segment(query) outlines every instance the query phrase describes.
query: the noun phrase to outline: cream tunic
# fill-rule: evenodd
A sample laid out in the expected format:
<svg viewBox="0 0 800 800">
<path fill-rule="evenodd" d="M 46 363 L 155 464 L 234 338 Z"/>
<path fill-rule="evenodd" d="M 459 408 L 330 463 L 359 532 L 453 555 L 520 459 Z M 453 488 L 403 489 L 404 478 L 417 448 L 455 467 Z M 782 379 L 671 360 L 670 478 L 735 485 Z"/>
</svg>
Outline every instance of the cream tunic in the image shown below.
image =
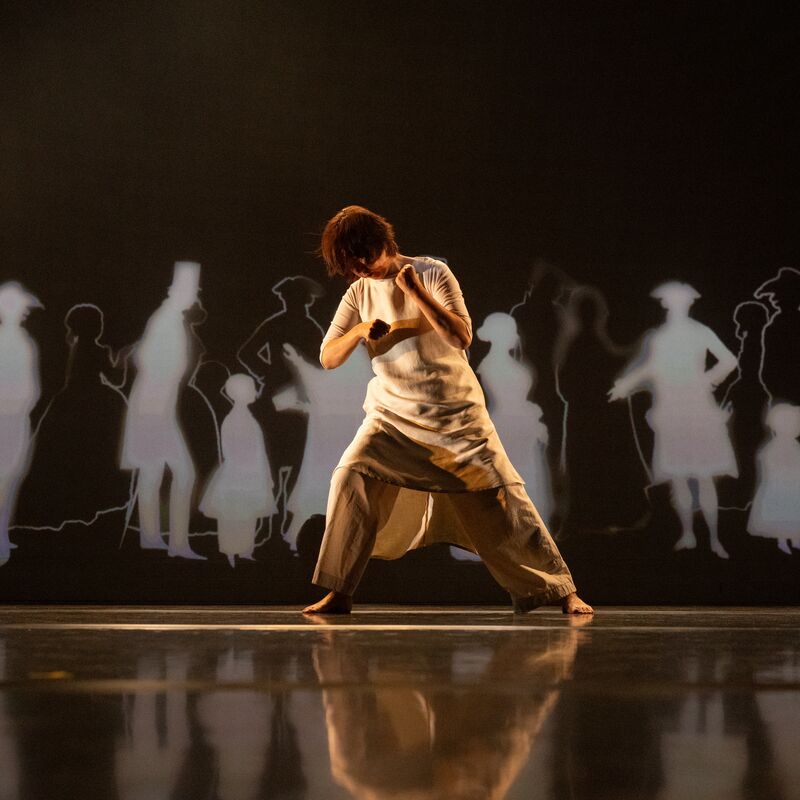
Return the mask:
<svg viewBox="0 0 800 800">
<path fill-rule="evenodd" d="M 487 412 L 483 392 L 463 350 L 447 344 L 432 327 L 414 301 L 395 285 L 394 277 L 382 279 L 359 279 L 349 287 L 322 342 L 321 353 L 328 341 L 343 335 L 360 322 L 379 318 L 391 325 L 391 331 L 378 341 L 366 343 L 374 374 L 368 386 L 364 407 L 366 416 L 349 447 L 345 450 L 336 469 L 347 468 L 402 488 L 393 504 L 387 524 L 381 529 L 373 556 L 394 558 L 411 548 L 443 540 L 472 549 L 447 501 L 446 493 L 473 492 L 524 482 L 509 460 Z M 456 278 L 445 263 L 421 256 L 412 262 L 426 290 L 443 306 L 465 320 L 471 332 L 471 322 Z"/>
</svg>

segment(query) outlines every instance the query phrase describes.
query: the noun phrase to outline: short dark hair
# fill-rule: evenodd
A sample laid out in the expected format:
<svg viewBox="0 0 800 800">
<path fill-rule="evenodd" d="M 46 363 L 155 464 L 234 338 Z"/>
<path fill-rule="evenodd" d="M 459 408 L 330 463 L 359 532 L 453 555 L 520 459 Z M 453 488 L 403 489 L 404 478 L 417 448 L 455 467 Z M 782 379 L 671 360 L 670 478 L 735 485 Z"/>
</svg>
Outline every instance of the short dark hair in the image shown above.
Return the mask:
<svg viewBox="0 0 800 800">
<path fill-rule="evenodd" d="M 352 205 L 342 209 L 327 222 L 322 234 L 319 255 L 324 259 L 329 276 L 342 275 L 349 283 L 358 278 L 354 271 L 354 266 L 362 263 L 369 264 L 378 259 L 384 250 L 391 256 L 398 254 L 398 247 L 395 240 L 393 227 L 385 218 L 363 207 Z"/>
</svg>

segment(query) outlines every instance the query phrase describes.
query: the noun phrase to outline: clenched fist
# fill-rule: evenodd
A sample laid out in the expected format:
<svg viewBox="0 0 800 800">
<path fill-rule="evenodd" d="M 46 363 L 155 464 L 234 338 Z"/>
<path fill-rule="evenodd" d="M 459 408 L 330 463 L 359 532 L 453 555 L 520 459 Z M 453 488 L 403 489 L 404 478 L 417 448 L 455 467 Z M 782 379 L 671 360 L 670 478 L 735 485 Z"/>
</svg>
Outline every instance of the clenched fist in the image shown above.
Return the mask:
<svg viewBox="0 0 800 800">
<path fill-rule="evenodd" d="M 372 321 L 364 323 L 366 328 L 367 334 L 366 338 L 373 341 L 380 339 L 388 333 L 390 329 L 390 325 L 381 319 L 376 319 Z"/>
<path fill-rule="evenodd" d="M 412 264 L 405 264 L 395 278 L 395 284 L 407 295 L 417 294 L 423 290 L 423 287 L 418 274 Z"/>
</svg>

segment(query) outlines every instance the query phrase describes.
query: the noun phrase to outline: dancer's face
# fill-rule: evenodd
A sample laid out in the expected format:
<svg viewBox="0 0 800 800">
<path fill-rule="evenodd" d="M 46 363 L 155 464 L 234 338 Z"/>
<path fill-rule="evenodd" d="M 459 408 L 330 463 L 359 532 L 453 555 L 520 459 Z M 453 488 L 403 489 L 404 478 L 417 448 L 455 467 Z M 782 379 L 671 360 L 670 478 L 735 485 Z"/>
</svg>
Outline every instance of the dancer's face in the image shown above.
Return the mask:
<svg viewBox="0 0 800 800">
<path fill-rule="evenodd" d="M 396 256 L 389 256 L 384 249 L 378 259 L 368 264 L 362 261 L 358 262 L 353 270 L 358 276 L 362 278 L 381 279 L 387 277 L 391 274 L 396 271 Z"/>
</svg>

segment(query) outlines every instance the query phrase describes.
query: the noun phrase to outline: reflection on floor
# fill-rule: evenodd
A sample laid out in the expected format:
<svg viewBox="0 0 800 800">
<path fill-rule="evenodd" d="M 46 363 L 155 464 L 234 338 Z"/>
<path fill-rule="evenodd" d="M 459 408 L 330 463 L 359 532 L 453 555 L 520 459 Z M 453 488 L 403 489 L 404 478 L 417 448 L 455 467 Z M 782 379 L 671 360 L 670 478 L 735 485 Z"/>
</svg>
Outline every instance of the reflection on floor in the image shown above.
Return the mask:
<svg viewBox="0 0 800 800">
<path fill-rule="evenodd" d="M 322 621 L 303 618 L 294 608 L 71 608 L 9 607 L 0 610 L 0 799 L 149 800 L 153 798 L 240 800 L 259 798 L 450 800 L 605 798 L 788 800 L 800 796 L 800 609 L 600 609 L 593 620 L 574 621 L 551 609 L 517 617 L 503 609 L 360 608 L 352 617 Z"/>
</svg>

